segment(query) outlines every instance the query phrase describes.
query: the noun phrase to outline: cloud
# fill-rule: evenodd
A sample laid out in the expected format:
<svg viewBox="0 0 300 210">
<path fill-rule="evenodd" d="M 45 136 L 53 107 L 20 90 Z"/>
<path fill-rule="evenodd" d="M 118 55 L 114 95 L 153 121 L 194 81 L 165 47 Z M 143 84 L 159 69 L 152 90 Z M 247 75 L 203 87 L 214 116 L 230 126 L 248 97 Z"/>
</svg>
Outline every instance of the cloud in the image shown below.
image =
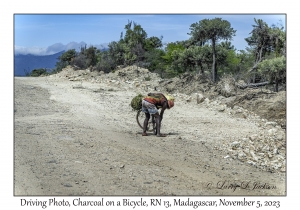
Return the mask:
<svg viewBox="0 0 300 210">
<path fill-rule="evenodd" d="M 76 51 L 80 51 L 80 48 L 85 46 L 85 44 L 88 48 L 90 45 L 88 45 L 84 42 L 83 41 L 79 43 L 75 42 L 71 42 L 65 45 L 64 45 L 61 43 L 57 43 L 52 45 L 45 48 L 39 47 L 31 47 L 15 46 L 15 54 L 22 54 L 27 55 L 25 54 L 40 55 L 51 55 L 62 51 L 66 51 L 71 49 L 75 49 Z M 104 44 L 92 45 L 95 47 L 99 49 L 103 49 L 108 47 L 108 43 L 102 43 Z"/>
<path fill-rule="evenodd" d="M 46 48 L 34 47 L 27 47 L 19 46 L 15 46 L 15 54 L 22 54 L 27 55 L 25 54 L 41 55 L 46 55 Z"/>
</svg>

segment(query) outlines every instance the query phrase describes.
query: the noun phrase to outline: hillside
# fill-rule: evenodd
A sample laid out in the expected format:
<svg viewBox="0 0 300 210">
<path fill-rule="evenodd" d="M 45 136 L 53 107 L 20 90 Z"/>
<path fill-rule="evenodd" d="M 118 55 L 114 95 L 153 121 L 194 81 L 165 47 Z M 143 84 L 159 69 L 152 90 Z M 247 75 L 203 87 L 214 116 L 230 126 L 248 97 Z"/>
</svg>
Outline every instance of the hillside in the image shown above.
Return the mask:
<svg viewBox="0 0 300 210">
<path fill-rule="evenodd" d="M 197 101 L 205 101 L 203 100 L 225 105 L 228 110 L 240 107 L 265 119 L 271 121 L 275 121 L 285 129 L 286 123 L 286 91 L 284 90 L 277 93 L 270 90 L 270 87 L 250 88 L 243 88 L 245 81 L 236 81 L 230 77 L 226 77 L 216 84 L 211 83 L 207 77 L 200 75 L 185 74 L 171 79 L 161 79 L 158 74 L 152 73 L 146 69 L 134 66 L 130 66 L 125 68 L 119 68 L 109 74 L 105 74 L 102 72 L 92 72 L 88 69 L 75 71 L 70 65 L 60 73 L 54 76 L 65 78 L 71 81 L 87 81 L 95 83 L 104 82 L 110 85 L 121 86 L 125 85 L 134 88 L 136 92 L 147 93 L 147 92 L 156 91 L 171 93 L 175 96 L 183 97 L 182 94 L 187 102 L 198 103 Z"/>
<path fill-rule="evenodd" d="M 51 55 L 42 56 L 30 55 L 32 54 L 24 55 L 20 55 L 22 54 L 16 55 L 14 57 L 14 75 L 17 76 L 25 76 L 25 72 L 24 70 L 31 72 L 33 69 L 44 68 L 51 69 L 55 67 L 57 60 L 58 62 L 58 57 L 65 51 L 61 51 L 61 52 Z"/>
</svg>

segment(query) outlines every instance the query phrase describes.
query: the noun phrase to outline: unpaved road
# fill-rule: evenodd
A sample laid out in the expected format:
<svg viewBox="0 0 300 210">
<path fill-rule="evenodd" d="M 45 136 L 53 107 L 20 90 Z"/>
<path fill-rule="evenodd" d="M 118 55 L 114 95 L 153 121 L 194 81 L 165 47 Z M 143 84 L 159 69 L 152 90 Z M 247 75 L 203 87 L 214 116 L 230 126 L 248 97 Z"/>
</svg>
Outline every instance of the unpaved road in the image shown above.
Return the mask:
<svg viewBox="0 0 300 210">
<path fill-rule="evenodd" d="M 104 84 L 84 82 L 75 82 L 53 77 L 29 78 L 19 78 L 15 77 L 14 103 L 15 116 L 14 123 L 14 195 L 136 195 L 140 196 L 153 195 L 286 195 L 286 182 L 285 173 L 280 172 L 272 173 L 261 170 L 238 160 L 224 158 L 227 154 L 220 150 L 216 149 L 225 138 L 237 139 L 258 131 L 258 127 L 253 123 L 245 119 L 230 117 L 224 113 L 213 111 L 197 105 L 179 100 L 175 101 L 175 107 L 165 112 L 162 128 L 162 133 L 170 134 L 164 138 L 159 138 L 153 135 L 142 137 L 141 130 L 137 125 L 134 112 L 129 105 L 132 98 L 137 93 L 121 88 L 110 89 Z"/>
</svg>

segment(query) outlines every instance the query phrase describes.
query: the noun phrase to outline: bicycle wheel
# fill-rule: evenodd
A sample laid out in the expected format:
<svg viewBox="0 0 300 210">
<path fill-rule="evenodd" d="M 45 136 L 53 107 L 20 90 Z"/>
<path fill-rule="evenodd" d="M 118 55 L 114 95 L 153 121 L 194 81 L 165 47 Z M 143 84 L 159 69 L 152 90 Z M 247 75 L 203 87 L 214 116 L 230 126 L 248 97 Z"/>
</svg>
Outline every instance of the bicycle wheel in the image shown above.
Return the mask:
<svg viewBox="0 0 300 210">
<path fill-rule="evenodd" d="M 136 120 L 139 126 L 139 127 L 143 129 L 143 126 L 145 118 L 145 113 L 142 112 L 142 110 L 138 110 L 136 117 Z M 154 130 L 155 128 L 156 130 L 156 126 L 155 119 L 152 118 L 152 116 L 151 116 L 148 123 L 147 127 L 147 131 L 151 131 L 150 132 Z M 152 123 L 152 119 L 154 120 L 154 123 Z"/>
</svg>

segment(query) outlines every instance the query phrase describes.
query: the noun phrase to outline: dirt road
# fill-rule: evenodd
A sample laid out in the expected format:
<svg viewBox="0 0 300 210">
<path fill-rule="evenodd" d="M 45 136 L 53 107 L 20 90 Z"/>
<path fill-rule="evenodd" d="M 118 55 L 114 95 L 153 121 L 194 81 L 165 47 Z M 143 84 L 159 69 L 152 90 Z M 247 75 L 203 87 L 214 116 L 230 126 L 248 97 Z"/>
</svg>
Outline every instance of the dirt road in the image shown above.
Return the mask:
<svg viewBox="0 0 300 210">
<path fill-rule="evenodd" d="M 162 133 L 170 134 L 164 138 L 159 138 L 153 135 L 142 137 L 141 131 L 135 120 L 135 113 L 129 105 L 132 98 L 136 93 L 124 87 L 109 87 L 105 84 L 86 82 L 71 82 L 67 80 L 55 77 L 42 77 L 38 78 L 15 78 L 14 102 L 15 106 L 14 161 L 14 195 L 136 195 L 140 196 L 153 195 L 286 195 L 286 182 L 285 173 L 279 172 L 271 173 L 260 169 L 239 160 L 226 157 L 227 153 L 221 149 L 223 139 L 237 140 L 257 132 L 261 129 L 253 121 L 232 116 L 177 99 L 174 108 L 165 112 L 162 128 Z"/>
</svg>

